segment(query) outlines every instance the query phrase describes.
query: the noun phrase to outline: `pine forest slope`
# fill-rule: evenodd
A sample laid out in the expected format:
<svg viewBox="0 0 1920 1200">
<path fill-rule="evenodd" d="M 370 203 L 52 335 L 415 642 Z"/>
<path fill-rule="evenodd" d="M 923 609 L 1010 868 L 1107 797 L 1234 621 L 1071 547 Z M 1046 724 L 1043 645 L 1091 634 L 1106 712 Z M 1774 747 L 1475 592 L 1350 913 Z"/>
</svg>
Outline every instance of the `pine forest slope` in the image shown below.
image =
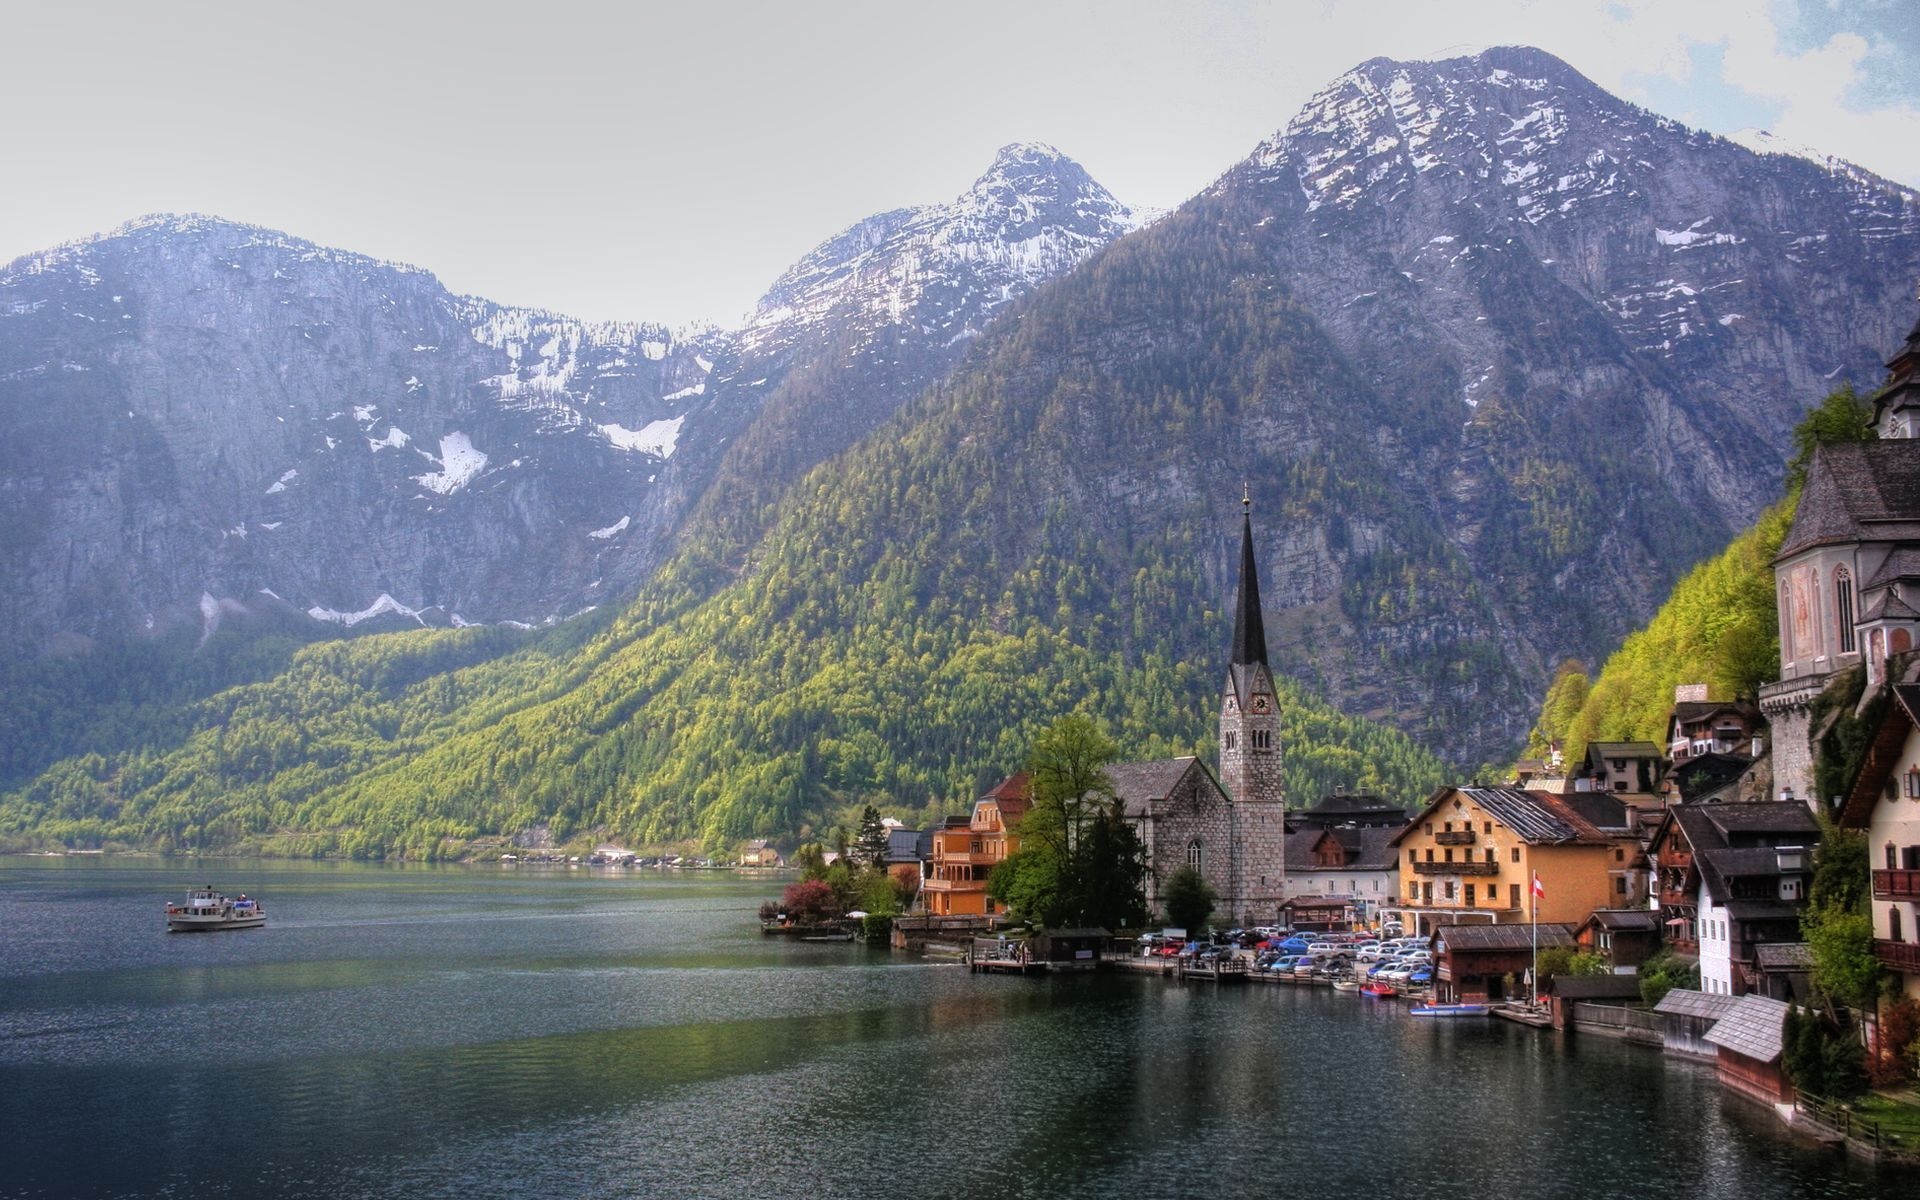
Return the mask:
<svg viewBox="0 0 1920 1200">
<path fill-rule="evenodd" d="M 1275 667 L 1289 677 L 1289 788 L 1302 801 L 1332 783 L 1377 787 L 1406 800 L 1443 777 L 1426 744 L 1461 768 L 1510 754 L 1555 662 L 1598 655 L 1642 621 L 1688 565 L 1718 550 L 1777 493 L 1789 428 L 1834 375 L 1868 381 L 1907 310 L 1894 299 L 1920 266 L 1920 212 L 1911 193 L 1857 172 L 1743 149 L 1623 105 L 1538 51 L 1508 49 L 1442 63 L 1367 63 L 1332 83 L 1288 128 L 1175 214 L 1114 242 L 958 343 L 958 365 L 915 400 L 863 407 L 885 424 L 862 439 L 851 425 L 789 454 L 776 436 L 739 463 L 789 480 L 730 510 L 731 489 L 714 488 L 636 602 L 504 654 L 469 630 L 302 649 L 284 675 L 200 703 L 183 738 L 59 764 L 8 798 L 0 830 L 188 845 L 257 841 L 320 850 L 432 852 L 439 840 L 551 821 L 651 840 L 786 832 L 861 796 L 958 800 L 1018 759 L 1035 727 L 1078 705 L 1094 710 L 1135 754 L 1193 751 L 1211 740 L 1242 481 L 1250 488 Z M 793 411 L 826 412 L 851 383 L 826 377 Z"/>
</svg>

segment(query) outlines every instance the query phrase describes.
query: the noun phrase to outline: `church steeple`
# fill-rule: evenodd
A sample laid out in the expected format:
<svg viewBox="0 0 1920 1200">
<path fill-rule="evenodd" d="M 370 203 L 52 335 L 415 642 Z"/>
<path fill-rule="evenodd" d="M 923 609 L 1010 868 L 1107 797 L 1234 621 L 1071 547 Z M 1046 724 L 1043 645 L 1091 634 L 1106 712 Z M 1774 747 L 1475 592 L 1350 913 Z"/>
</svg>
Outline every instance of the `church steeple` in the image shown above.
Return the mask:
<svg viewBox="0 0 1920 1200">
<path fill-rule="evenodd" d="M 1230 662 L 1234 666 L 1268 663 L 1250 521 L 1250 494 L 1243 491 L 1243 523 L 1239 585 Z"/>
</svg>

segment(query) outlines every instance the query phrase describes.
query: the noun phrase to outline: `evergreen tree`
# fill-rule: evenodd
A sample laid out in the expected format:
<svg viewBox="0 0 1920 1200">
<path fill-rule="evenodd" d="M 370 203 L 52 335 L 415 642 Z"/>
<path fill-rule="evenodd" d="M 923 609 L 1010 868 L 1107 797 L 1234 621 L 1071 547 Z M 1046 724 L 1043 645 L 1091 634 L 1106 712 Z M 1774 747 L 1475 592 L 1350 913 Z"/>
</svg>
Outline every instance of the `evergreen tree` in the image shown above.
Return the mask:
<svg viewBox="0 0 1920 1200">
<path fill-rule="evenodd" d="M 855 854 L 861 864 L 870 868 L 883 870 L 888 846 L 888 834 L 877 809 L 869 803 L 862 811 Z"/>
<path fill-rule="evenodd" d="M 1169 920 L 1172 925 L 1186 930 L 1190 937 L 1195 937 L 1205 928 L 1215 908 L 1217 895 L 1198 870 L 1190 866 L 1183 866 L 1169 877 L 1162 899 Z"/>
</svg>

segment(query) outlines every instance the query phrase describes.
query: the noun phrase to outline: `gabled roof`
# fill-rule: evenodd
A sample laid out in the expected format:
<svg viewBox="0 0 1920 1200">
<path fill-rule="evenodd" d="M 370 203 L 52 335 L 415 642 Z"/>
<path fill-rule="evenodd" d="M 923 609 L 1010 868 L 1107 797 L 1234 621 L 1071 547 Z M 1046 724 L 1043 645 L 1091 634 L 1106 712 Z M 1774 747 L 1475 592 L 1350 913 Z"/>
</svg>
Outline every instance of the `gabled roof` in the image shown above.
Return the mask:
<svg viewBox="0 0 1920 1200">
<path fill-rule="evenodd" d="M 1335 792 L 1328 795 L 1311 807 L 1292 816 L 1320 825 L 1384 823 L 1403 824 L 1409 815 L 1405 809 L 1375 794 Z"/>
<path fill-rule="evenodd" d="M 1857 585 L 1861 591 L 1868 591 L 1896 580 L 1907 580 L 1920 579 L 1920 547 L 1910 546 L 1899 546 L 1891 551 L 1872 575 Z"/>
<path fill-rule="evenodd" d="M 1638 977 L 1634 975 L 1605 974 L 1593 976 L 1553 976 L 1548 979 L 1544 990 L 1559 998 L 1573 1000 L 1627 999 L 1640 1000 L 1641 994 Z"/>
<path fill-rule="evenodd" d="M 1031 801 L 1031 778 L 1028 772 L 1020 771 L 1003 779 L 1000 783 L 979 798 L 983 800 L 1006 801 Z"/>
<path fill-rule="evenodd" d="M 1649 909 L 1603 909 L 1594 911 L 1582 925 L 1583 930 L 1587 925 L 1594 925 L 1612 932 L 1658 932 L 1660 925 L 1659 914 Z"/>
<path fill-rule="evenodd" d="M 1920 610 L 1890 588 L 1874 593 L 1873 599 L 1867 603 L 1857 619 L 1861 623 L 1885 620 L 1911 620 L 1920 619 Z"/>
<path fill-rule="evenodd" d="M 1433 939 L 1437 944 L 1442 943 L 1450 950 L 1475 951 L 1522 950 L 1533 947 L 1535 926 L 1528 924 L 1491 924 L 1470 923 L 1440 926 L 1434 931 Z M 1537 926 L 1538 944 L 1541 948 L 1574 947 L 1576 943 L 1570 926 L 1558 923 L 1542 923 Z"/>
<path fill-rule="evenodd" d="M 1656 1014 L 1701 1017 L 1717 1020 L 1725 1015 L 1734 1007 L 1736 1000 L 1734 996 L 1702 992 L 1697 990 L 1674 988 L 1653 1007 Z"/>
<path fill-rule="evenodd" d="M 1879 726 L 1849 790 L 1839 823 L 1846 828 L 1865 829 L 1870 823 L 1872 809 L 1880 797 L 1889 777 L 1898 765 L 1907 738 L 1911 730 L 1920 726 L 1920 684 L 1897 684 L 1892 687 L 1893 702 L 1887 705 Z"/>
<path fill-rule="evenodd" d="M 1776 564 L 1818 544 L 1920 539 L 1920 438 L 1873 441 L 1825 443 L 1816 448 L 1789 533 L 1775 560 Z"/>
<path fill-rule="evenodd" d="M 1598 829 L 1605 830 L 1625 830 L 1628 826 L 1628 808 L 1615 794 L 1603 791 L 1556 793 L 1560 801 Z"/>
<path fill-rule="evenodd" d="M 1669 730 L 1675 724 L 1691 724 L 1706 720 L 1725 712 L 1739 717 L 1751 725 L 1760 721 L 1761 715 L 1756 705 L 1744 700 L 1729 701 L 1688 701 L 1676 702 L 1670 715 Z"/>
<path fill-rule="evenodd" d="M 1650 742 L 1642 741 L 1631 742 L 1591 742 L 1588 747 L 1590 759 L 1597 755 L 1603 757 L 1641 758 L 1658 758 L 1663 757 L 1661 750 Z"/>
<path fill-rule="evenodd" d="M 1508 788 L 1474 788 L 1442 788 L 1436 791 L 1413 821 L 1396 832 L 1391 844 L 1395 846 L 1456 793 L 1507 829 L 1530 844 L 1609 844 L 1612 839 L 1564 802 L 1564 797 L 1543 791 Z"/>
<path fill-rule="evenodd" d="M 1329 828 L 1310 826 L 1286 833 L 1284 844 L 1285 868 L 1289 874 L 1319 870 L 1374 871 L 1396 867 L 1397 859 L 1393 846 L 1398 829 L 1393 827 Z M 1346 859 L 1340 867 L 1322 866 L 1315 861 L 1315 854 L 1323 838 L 1338 842 Z"/>
<path fill-rule="evenodd" d="M 1110 764 L 1104 768 L 1127 817 L 1136 818 L 1148 815 L 1152 806 L 1165 801 L 1180 784 L 1189 772 L 1199 770 L 1217 791 L 1221 790 L 1206 766 L 1192 755 L 1178 758 Z"/>
<path fill-rule="evenodd" d="M 1786 1003 L 1756 994 L 1749 994 L 1734 998 L 1734 1004 L 1703 1037 L 1708 1042 L 1761 1062 L 1771 1062 L 1780 1057 L 1783 1046 L 1783 1026 L 1789 1007 Z"/>
</svg>

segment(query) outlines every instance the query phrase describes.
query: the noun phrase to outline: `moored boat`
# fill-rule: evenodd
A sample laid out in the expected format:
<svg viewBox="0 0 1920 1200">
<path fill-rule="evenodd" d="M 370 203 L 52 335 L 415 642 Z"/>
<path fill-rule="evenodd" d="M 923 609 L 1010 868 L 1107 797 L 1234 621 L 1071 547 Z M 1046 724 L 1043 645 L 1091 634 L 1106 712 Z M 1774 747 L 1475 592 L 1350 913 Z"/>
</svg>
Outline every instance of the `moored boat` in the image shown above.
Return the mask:
<svg viewBox="0 0 1920 1200">
<path fill-rule="evenodd" d="M 1462 1017 L 1487 1015 L 1491 1010 L 1488 1004 L 1417 1004 L 1409 1007 L 1409 1013 L 1414 1016 L 1435 1017 Z"/>
<path fill-rule="evenodd" d="M 1396 989 L 1390 984 L 1379 981 L 1370 981 L 1359 988 L 1362 994 L 1375 997 L 1393 997 L 1397 995 Z"/>
<path fill-rule="evenodd" d="M 263 927 L 266 920 L 263 906 L 243 893 L 236 897 L 228 897 L 209 886 L 193 890 L 184 905 L 168 904 L 166 910 L 168 932 L 209 931 Z"/>
</svg>

